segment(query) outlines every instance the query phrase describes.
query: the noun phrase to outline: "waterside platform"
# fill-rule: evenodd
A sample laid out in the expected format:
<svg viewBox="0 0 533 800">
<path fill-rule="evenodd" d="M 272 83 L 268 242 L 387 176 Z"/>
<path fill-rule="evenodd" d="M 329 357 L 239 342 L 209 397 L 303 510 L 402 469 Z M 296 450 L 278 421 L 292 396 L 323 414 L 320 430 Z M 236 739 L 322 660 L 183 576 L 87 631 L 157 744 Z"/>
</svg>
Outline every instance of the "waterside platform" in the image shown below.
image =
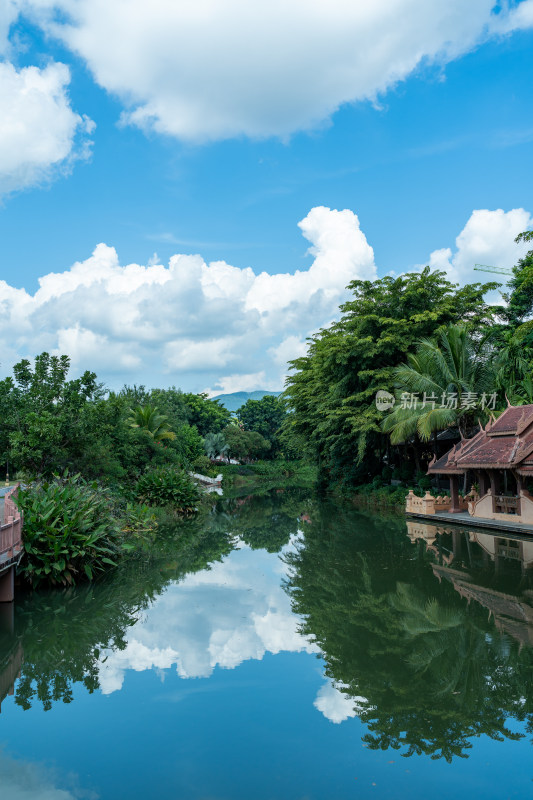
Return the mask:
<svg viewBox="0 0 533 800">
<path fill-rule="evenodd" d="M 430 524 L 437 523 L 451 524 L 463 526 L 467 526 L 470 528 L 479 528 L 492 531 L 497 531 L 523 535 L 527 537 L 533 537 L 533 524 L 526 524 L 522 522 L 515 522 L 507 520 L 494 520 L 471 516 L 468 511 L 453 513 L 445 512 L 432 514 L 430 515 L 408 511 L 405 515 L 409 518 L 413 518 L 424 521 Z"/>
</svg>

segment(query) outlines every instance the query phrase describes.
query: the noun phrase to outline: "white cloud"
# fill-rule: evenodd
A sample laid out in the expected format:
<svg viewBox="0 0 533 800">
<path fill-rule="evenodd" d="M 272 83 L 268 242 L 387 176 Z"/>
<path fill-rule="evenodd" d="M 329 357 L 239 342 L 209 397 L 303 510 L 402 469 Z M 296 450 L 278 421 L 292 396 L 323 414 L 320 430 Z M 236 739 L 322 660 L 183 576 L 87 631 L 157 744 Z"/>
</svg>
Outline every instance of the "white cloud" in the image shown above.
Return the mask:
<svg viewBox="0 0 533 800">
<path fill-rule="evenodd" d="M 86 61 L 97 82 L 124 103 L 123 121 L 187 140 L 199 141 L 237 136 L 286 136 L 298 130 L 313 128 L 327 120 L 342 104 L 376 98 L 426 63 L 445 63 L 464 54 L 489 37 L 530 25 L 530 0 L 511 10 L 504 8 L 493 15 L 494 0 L 449 0 L 445 2 L 422 0 L 352 0 L 331 0 L 327 4 L 309 0 L 276 0 L 260 5 L 243 0 L 199 0 L 194 4 L 164 0 L 113 0 L 27 0 L 25 10 L 32 11 L 48 33 L 56 36 Z"/>
<path fill-rule="evenodd" d="M 448 247 L 433 251 L 430 256 L 428 264 L 433 268 L 444 270 L 452 281 L 460 283 L 497 281 L 502 283 L 506 280 L 504 275 L 492 274 L 474 270 L 475 263 L 502 268 L 509 269 L 531 248 L 527 243 L 516 244 L 514 240 L 519 232 L 524 231 L 533 225 L 533 218 L 525 209 L 519 208 L 506 212 L 502 209 L 492 210 L 483 209 L 474 211 L 455 241 L 455 251 Z"/>
<path fill-rule="evenodd" d="M 338 724 L 349 718 L 352 718 L 358 715 L 367 702 L 365 698 L 357 696 L 351 697 L 342 691 L 343 686 L 335 683 L 328 679 L 318 692 L 313 705 L 328 719 L 333 723 Z"/>
<path fill-rule="evenodd" d="M 187 576 L 180 583 L 172 584 L 154 603 L 143 620 L 128 629 L 126 649 L 102 653 L 99 674 L 101 689 L 106 694 L 120 690 L 127 670 L 167 669 L 174 666 L 182 678 L 209 677 L 216 666 L 232 670 L 245 660 L 262 659 L 266 651 L 275 654 L 283 651 L 317 653 L 319 648 L 298 632 L 299 618 L 292 613 L 289 598 L 280 584 L 281 563 L 278 556 L 262 551 L 252 551 L 244 546 L 229 555 L 223 562 L 213 564 L 211 569 Z"/>
<path fill-rule="evenodd" d="M 19 12 L 19 4 L 18 0 L 4 0 L 0 5 L 0 55 L 2 55 L 9 51 L 10 47 L 9 41 L 8 39 L 10 27 L 17 17 Z"/>
<path fill-rule="evenodd" d="M 0 753 L 0 776 L 3 800 L 75 800 L 75 795 L 69 791 L 56 788 L 52 779 L 40 765 L 14 759 L 3 753 Z M 85 797 L 90 797 L 96 800 L 96 796 L 91 793 L 84 794 Z"/>
<path fill-rule="evenodd" d="M 493 19 L 492 28 L 495 32 L 504 34 L 519 30 L 527 29 L 533 27 L 533 0 L 525 0 L 512 9 L 509 14 L 498 15 Z"/>
<path fill-rule="evenodd" d="M 320 207 L 312 209 L 299 226 L 311 245 L 309 252 L 314 258 L 309 269 L 283 274 L 254 273 L 251 268 L 239 269 L 221 261 L 206 263 L 200 255 L 174 254 L 166 266 L 158 263 L 121 265 L 115 249 L 100 243 L 88 259 L 75 263 L 69 270 L 44 275 L 34 295 L 0 280 L 0 334 L 8 345 L 1 367 L 7 373 L 18 356 L 30 357 L 43 350 L 70 355 L 75 370 L 92 369 L 113 387 L 132 381 L 158 385 L 179 384 L 185 389 L 227 393 L 260 389 L 281 390 L 288 361 L 305 353 L 307 337 L 339 316 L 339 305 L 350 296 L 344 287 L 355 278 L 374 280 L 376 273 L 373 251 L 360 228 L 358 218 L 351 210 L 337 211 Z M 532 225 L 533 219 L 526 210 L 475 210 L 457 237 L 454 248 L 446 247 L 431 252 L 429 265 L 445 270 L 453 282 L 484 281 L 501 276 L 472 271 L 476 262 L 510 268 L 529 246 L 513 242 L 517 233 Z"/>
<path fill-rule="evenodd" d="M 284 367 L 289 361 L 305 355 L 307 351 L 307 343 L 297 336 L 290 336 L 285 339 L 276 347 L 272 347 L 268 351 L 274 362 Z"/>
<path fill-rule="evenodd" d="M 67 92 L 70 76 L 69 69 L 61 63 L 52 63 L 42 69 L 32 66 L 17 70 L 11 63 L 0 63 L 0 194 L 19 189 L 50 179 L 57 169 L 67 169 L 76 158 L 87 157 L 90 144 L 86 136 L 92 131 L 93 124 L 89 119 L 80 117 L 72 110 Z"/>
<path fill-rule="evenodd" d="M 100 243 L 88 259 L 76 263 L 67 271 L 50 273 L 40 278 L 38 291 L 33 295 L 0 282 L 0 334 L 4 332 L 20 355 L 31 356 L 43 349 L 56 353 L 68 353 L 77 369 L 92 369 L 113 383 L 149 378 L 160 383 L 186 383 L 185 388 L 201 389 L 209 382 L 225 392 L 260 388 L 277 390 L 282 387 L 286 357 L 301 352 L 302 339 L 336 315 L 339 303 L 347 297 L 346 285 L 355 278 L 373 279 L 376 274 L 373 253 L 352 210 L 336 211 L 321 207 L 312 209 L 299 226 L 310 243 L 314 260 L 308 270 L 276 275 L 255 274 L 251 268 L 239 269 L 221 261 L 206 263 L 200 256 L 174 255 L 166 266 L 157 263 L 121 265 L 115 249 Z M 11 364 L 2 359 L 4 370 Z"/>
</svg>

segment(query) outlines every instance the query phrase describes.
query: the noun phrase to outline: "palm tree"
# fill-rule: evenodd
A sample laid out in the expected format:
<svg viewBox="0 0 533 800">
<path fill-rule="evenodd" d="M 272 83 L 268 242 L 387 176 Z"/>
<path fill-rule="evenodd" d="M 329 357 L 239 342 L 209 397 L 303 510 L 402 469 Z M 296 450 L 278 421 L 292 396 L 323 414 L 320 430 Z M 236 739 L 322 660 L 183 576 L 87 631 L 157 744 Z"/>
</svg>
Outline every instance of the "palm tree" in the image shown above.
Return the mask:
<svg viewBox="0 0 533 800">
<path fill-rule="evenodd" d="M 156 442 L 160 442 L 163 440 L 175 440 L 175 433 L 171 430 L 166 416 L 159 413 L 157 407 L 147 404 L 143 406 L 139 405 L 134 409 L 130 409 L 130 415 L 127 420 L 127 424 L 134 428 L 138 428 L 146 433 Z"/>
<path fill-rule="evenodd" d="M 226 442 L 224 435 L 221 433 L 211 433 L 213 432 L 207 434 L 204 440 L 204 448 L 208 457 L 211 458 L 221 457 L 229 450 L 229 446 Z"/>
<path fill-rule="evenodd" d="M 394 409 L 382 422 L 382 430 L 389 433 L 393 444 L 398 444 L 416 434 L 424 441 L 428 441 L 433 433 L 454 426 L 458 427 L 462 436 L 466 437 L 479 414 L 478 402 L 484 394 L 488 395 L 494 391 L 494 372 L 489 356 L 487 344 L 474 342 L 464 325 L 450 325 L 439 334 L 437 341 L 426 339 L 420 340 L 415 353 L 407 356 L 407 363 L 395 368 L 393 372 L 397 387 L 396 402 Z"/>
</svg>

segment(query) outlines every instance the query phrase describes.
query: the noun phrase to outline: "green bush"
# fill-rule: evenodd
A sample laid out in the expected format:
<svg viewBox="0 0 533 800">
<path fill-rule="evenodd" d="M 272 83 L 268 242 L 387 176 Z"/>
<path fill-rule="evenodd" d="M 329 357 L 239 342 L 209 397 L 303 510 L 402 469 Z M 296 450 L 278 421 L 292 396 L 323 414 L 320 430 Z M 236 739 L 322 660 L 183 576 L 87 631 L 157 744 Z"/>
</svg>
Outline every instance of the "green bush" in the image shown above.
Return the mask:
<svg viewBox="0 0 533 800">
<path fill-rule="evenodd" d="M 427 490 L 431 490 L 432 486 L 432 481 L 430 477 L 428 476 L 424 476 L 426 477 L 420 479 L 418 482 L 419 487 L 425 491 Z"/>
<path fill-rule="evenodd" d="M 387 465 L 385 465 L 382 470 L 381 476 L 383 480 L 386 484 L 390 484 L 390 482 L 393 476 L 393 471 L 391 467 Z"/>
<path fill-rule="evenodd" d="M 413 470 L 412 465 L 408 462 L 403 462 L 400 468 L 400 480 L 407 482 L 411 481 L 413 477 Z"/>
<path fill-rule="evenodd" d="M 172 467 L 161 467 L 145 473 L 138 481 L 135 488 L 136 497 L 151 506 L 169 506 L 182 514 L 188 514 L 195 513 L 200 494 L 196 485 L 185 472 Z"/>
<path fill-rule="evenodd" d="M 80 576 L 92 579 L 95 574 L 116 563 L 116 558 L 121 552 L 132 549 L 133 545 L 125 541 L 124 530 L 124 516 L 120 514 L 110 493 L 96 484 L 84 482 L 79 475 L 71 476 L 65 473 L 63 477 L 55 476 L 51 481 L 38 481 L 19 491 L 16 501 L 19 508 L 24 513 L 24 555 L 18 570 L 34 587 L 42 582 L 57 584 L 73 584 Z"/>
<path fill-rule="evenodd" d="M 212 477 L 219 473 L 218 466 L 213 464 L 210 458 L 206 455 L 202 455 L 197 457 L 192 464 L 192 470 L 197 473 Z"/>
</svg>

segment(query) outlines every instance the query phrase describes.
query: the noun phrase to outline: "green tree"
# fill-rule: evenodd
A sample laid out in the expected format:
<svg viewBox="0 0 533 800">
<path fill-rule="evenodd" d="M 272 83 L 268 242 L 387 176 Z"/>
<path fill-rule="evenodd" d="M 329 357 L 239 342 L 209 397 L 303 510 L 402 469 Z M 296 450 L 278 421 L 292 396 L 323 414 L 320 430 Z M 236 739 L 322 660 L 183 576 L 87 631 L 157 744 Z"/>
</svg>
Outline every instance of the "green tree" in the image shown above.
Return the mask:
<svg viewBox="0 0 533 800">
<path fill-rule="evenodd" d="M 416 434 L 424 441 L 428 441 L 433 433 L 456 425 L 465 438 L 470 434 L 481 413 L 477 405 L 472 405 L 473 399 L 479 400 L 484 394 L 488 397 L 494 386 L 495 377 L 487 346 L 474 340 L 463 325 L 450 325 L 440 331 L 436 339 L 423 339 L 418 343 L 415 353 L 408 354 L 406 363 L 395 367 L 392 373 L 397 389 L 395 409 L 385 417 L 381 429 L 390 434 L 392 443 L 397 444 Z M 453 403 L 448 407 L 448 398 L 451 394 Z"/>
<path fill-rule="evenodd" d="M 187 409 L 188 423 L 196 427 L 200 435 L 204 437 L 211 432 L 216 433 L 220 432 L 225 428 L 229 421 L 231 416 L 230 412 L 217 400 L 209 400 L 207 393 L 194 394 L 192 393 L 184 393 L 183 396 Z"/>
<path fill-rule="evenodd" d="M 204 448 L 206 453 L 209 458 L 220 458 L 226 453 L 229 448 L 223 433 L 208 433 L 204 440 Z"/>
<path fill-rule="evenodd" d="M 341 307 L 342 317 L 338 322 L 314 335 L 310 340 L 307 355 L 291 362 L 293 371 L 287 380 L 285 395 L 290 411 L 283 426 L 286 436 L 298 446 L 303 443 L 319 465 L 323 480 L 358 484 L 381 472 L 388 442 L 380 427 L 382 415 L 374 403 L 377 390 L 391 390 L 394 384 L 393 368 L 405 361 L 420 339 L 436 336 L 440 328 L 451 323 L 462 322 L 471 333 L 478 333 L 494 319 L 495 311 L 483 301 L 484 294 L 498 285 L 494 283 L 469 285 L 459 288 L 446 279 L 444 273 L 426 268 L 419 273 L 408 273 L 397 278 L 387 277 L 372 282 L 357 280 L 349 285 L 354 297 Z"/>
<path fill-rule="evenodd" d="M 509 291 L 502 295 L 507 302 L 507 306 L 503 313 L 508 322 L 514 327 L 519 325 L 533 313 L 533 250 L 529 250 L 513 268 L 513 276 L 508 285 Z M 518 243 L 522 241 L 528 242 L 533 240 L 533 231 L 526 231 L 519 234 L 514 241 Z"/>
<path fill-rule="evenodd" d="M 284 402 L 274 395 L 266 395 L 260 400 L 248 399 L 246 403 L 238 410 L 237 415 L 239 420 L 246 430 L 257 432 L 271 443 L 271 455 L 275 456 L 279 450 L 280 444 L 278 435 L 286 413 Z"/>
<path fill-rule="evenodd" d="M 130 409 L 130 416 L 127 423 L 133 428 L 138 428 L 150 437 L 154 442 L 161 442 L 165 440 L 174 440 L 176 436 L 174 432 L 170 430 L 170 426 L 166 416 L 161 414 L 157 408 L 149 404 Z"/>
<path fill-rule="evenodd" d="M 270 443 L 258 433 L 254 431 L 246 431 L 235 425 L 229 425 L 224 429 L 223 434 L 228 447 L 228 454 L 237 459 L 242 460 L 251 460 L 265 457 L 268 453 L 270 449 Z"/>
<path fill-rule="evenodd" d="M 89 403 L 99 400 L 103 393 L 102 386 L 97 383 L 95 374 L 86 370 L 80 378 L 67 380 L 70 364 L 68 356 L 51 356 L 45 352 L 36 357 L 34 367 L 26 358 L 13 367 L 14 378 L 9 377 L 0 382 L 0 410 L 2 417 L 0 444 L 6 458 L 13 467 L 31 474 L 49 474 L 69 466 L 83 450 L 88 434 L 85 423 L 84 411 Z"/>
</svg>

